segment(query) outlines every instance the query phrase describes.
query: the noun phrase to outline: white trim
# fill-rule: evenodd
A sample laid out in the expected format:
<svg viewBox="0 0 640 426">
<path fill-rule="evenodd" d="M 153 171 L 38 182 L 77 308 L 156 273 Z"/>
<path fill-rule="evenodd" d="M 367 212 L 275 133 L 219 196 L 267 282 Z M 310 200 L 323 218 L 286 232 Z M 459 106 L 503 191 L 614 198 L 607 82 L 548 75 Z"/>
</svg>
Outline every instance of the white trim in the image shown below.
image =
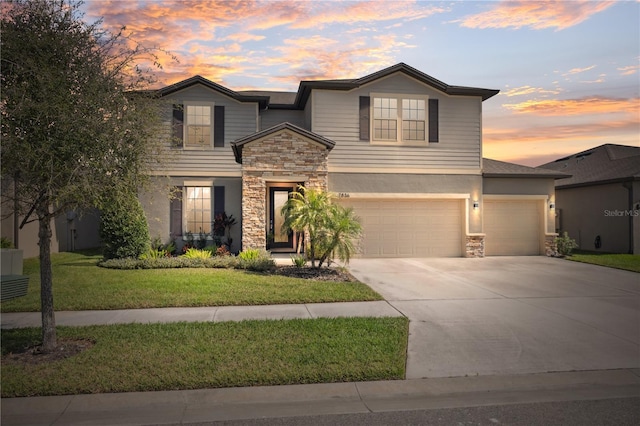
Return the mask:
<svg viewBox="0 0 640 426">
<path fill-rule="evenodd" d="M 540 195 L 529 195 L 507 194 L 483 194 L 483 199 L 486 200 L 532 200 L 530 201 L 537 200 L 547 200 L 549 196 L 548 194 Z"/>
<path fill-rule="evenodd" d="M 183 150 L 203 150 L 208 151 L 214 149 L 214 137 L 215 127 L 214 116 L 215 104 L 214 102 L 198 101 L 183 101 Z M 210 135 L 209 146 L 188 146 L 188 129 L 189 125 L 188 118 L 188 113 L 187 111 L 189 106 L 208 106 L 210 109 Z"/>
<path fill-rule="evenodd" d="M 263 176 L 262 178 L 263 182 L 268 183 L 292 183 L 305 182 L 310 178 L 307 176 L 287 176 L 283 177 L 273 176 Z"/>
<path fill-rule="evenodd" d="M 194 177 L 211 177 L 212 172 L 208 171 L 175 170 L 163 170 L 161 171 L 153 171 L 149 173 L 152 176 L 170 177 L 177 176 L 184 176 L 186 175 Z M 215 171 L 216 178 L 227 177 L 242 177 L 242 170 L 236 171 Z"/>
<path fill-rule="evenodd" d="M 214 181 L 213 179 L 211 180 L 197 180 L 199 181 L 191 180 L 184 180 L 182 186 L 191 187 L 213 187 L 214 185 Z"/>
<path fill-rule="evenodd" d="M 328 165 L 328 173 L 364 173 L 368 174 L 373 173 L 413 174 L 430 175 L 440 175 L 444 174 L 459 175 L 482 175 L 481 169 L 453 169 L 447 168 L 439 169 L 431 168 L 427 169 L 423 168 L 407 168 L 391 167 L 387 168 L 377 167 L 365 167 L 361 168 L 352 166 L 334 166 Z"/>
<path fill-rule="evenodd" d="M 377 199 L 386 200 L 403 199 L 418 200 L 422 199 L 431 200 L 445 199 L 448 200 L 457 199 L 461 200 L 464 199 L 468 200 L 470 198 L 470 194 L 464 193 L 375 193 L 341 192 L 337 192 L 339 199 Z"/>
<path fill-rule="evenodd" d="M 369 120 L 370 144 L 375 145 L 429 146 L 429 96 L 424 94 L 395 93 L 375 92 L 369 92 L 370 102 Z M 375 139 L 374 124 L 375 119 L 374 108 L 375 98 L 388 98 L 397 100 L 396 111 L 396 139 Z M 402 101 L 405 99 L 411 99 L 422 100 L 426 103 L 424 111 L 425 115 L 424 124 L 425 122 L 424 136 L 424 140 L 408 140 L 404 138 L 403 130 Z"/>
</svg>

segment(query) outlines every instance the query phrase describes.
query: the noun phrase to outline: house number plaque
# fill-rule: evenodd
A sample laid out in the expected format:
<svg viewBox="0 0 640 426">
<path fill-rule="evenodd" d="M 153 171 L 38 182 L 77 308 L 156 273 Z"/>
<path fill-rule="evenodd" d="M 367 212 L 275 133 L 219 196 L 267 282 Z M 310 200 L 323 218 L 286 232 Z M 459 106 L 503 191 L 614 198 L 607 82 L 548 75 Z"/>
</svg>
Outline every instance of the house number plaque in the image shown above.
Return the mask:
<svg viewBox="0 0 640 426">
<path fill-rule="evenodd" d="M 348 198 L 350 197 L 350 193 L 341 192 L 338 194 L 339 198 Z"/>
</svg>

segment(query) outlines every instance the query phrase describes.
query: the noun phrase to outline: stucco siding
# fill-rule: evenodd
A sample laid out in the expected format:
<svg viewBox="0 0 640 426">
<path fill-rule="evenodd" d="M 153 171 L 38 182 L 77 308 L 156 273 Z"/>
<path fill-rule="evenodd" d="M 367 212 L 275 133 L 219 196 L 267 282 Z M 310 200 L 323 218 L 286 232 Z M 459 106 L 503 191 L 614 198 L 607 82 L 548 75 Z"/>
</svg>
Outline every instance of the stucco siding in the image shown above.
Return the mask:
<svg viewBox="0 0 640 426">
<path fill-rule="evenodd" d="M 167 243 L 173 237 L 170 232 L 170 192 L 172 187 L 183 186 L 185 182 L 203 180 L 199 177 L 178 176 L 169 178 L 156 178 L 145 188 L 139 191 L 138 197 L 143 207 L 149 226 L 149 233 L 151 238 L 160 238 L 163 243 Z M 239 250 L 241 235 L 241 192 L 242 183 L 240 178 L 224 178 L 212 177 L 214 186 L 225 186 L 225 212 L 229 215 L 233 215 L 238 222 L 231 230 L 231 236 L 233 240 L 232 250 Z"/>
<path fill-rule="evenodd" d="M 445 198 L 454 194 L 458 196 L 463 195 L 471 201 L 478 199 L 482 191 L 482 177 L 474 175 L 456 175 L 434 174 L 430 175 L 412 174 L 351 173 L 336 173 L 330 172 L 328 180 L 329 190 L 334 193 L 346 195 L 367 193 L 375 196 L 376 192 L 387 197 L 391 195 L 401 198 L 404 194 L 410 197 L 418 195 L 426 195 L 437 200 L 439 193 Z M 473 233 L 481 232 L 482 228 L 481 216 L 472 212 L 472 204 L 470 201 L 467 206 L 468 232 Z"/>
<path fill-rule="evenodd" d="M 435 169 L 476 169 L 480 168 L 481 110 L 481 99 L 477 97 L 448 96 L 432 88 L 403 75 L 393 75 L 351 91 L 314 90 L 311 100 L 313 110 L 311 130 L 335 141 L 336 145 L 329 158 L 329 167 L 360 168 L 378 167 L 382 169 L 403 166 L 407 168 L 429 171 Z M 383 145 L 359 140 L 359 96 L 370 96 L 373 93 L 408 94 L 422 95 L 439 100 L 439 142 L 423 146 L 398 145 L 388 144 Z"/>
<path fill-rule="evenodd" d="M 502 194 L 539 195 L 546 195 L 551 196 L 554 192 L 554 179 L 535 178 L 483 178 L 483 194 L 493 194 L 491 195 Z"/>
<path fill-rule="evenodd" d="M 630 221 L 638 220 L 631 215 L 628 199 L 628 190 L 620 183 L 565 189 L 556 190 L 557 206 L 560 216 L 560 231 L 567 231 L 570 237 L 575 239 L 581 249 L 607 252 L 628 253 L 629 247 L 631 230 Z M 595 243 L 596 236 L 600 236 L 601 247 L 596 250 Z"/>
</svg>

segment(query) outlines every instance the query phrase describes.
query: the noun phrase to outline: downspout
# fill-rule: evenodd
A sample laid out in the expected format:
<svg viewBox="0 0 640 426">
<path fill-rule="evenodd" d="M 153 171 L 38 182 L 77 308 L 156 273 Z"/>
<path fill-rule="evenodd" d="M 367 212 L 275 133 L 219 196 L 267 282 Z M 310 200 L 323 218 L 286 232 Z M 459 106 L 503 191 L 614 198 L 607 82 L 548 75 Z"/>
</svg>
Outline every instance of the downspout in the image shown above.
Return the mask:
<svg viewBox="0 0 640 426">
<path fill-rule="evenodd" d="M 628 205 L 627 209 L 629 214 L 628 213 L 629 229 L 629 248 L 628 253 L 633 255 L 634 251 L 634 216 L 633 211 L 634 207 L 633 202 L 634 199 L 633 194 L 633 180 L 629 180 L 631 181 L 624 182 L 623 185 L 628 191 Z"/>
<path fill-rule="evenodd" d="M 13 218 L 13 230 L 14 234 L 13 239 L 14 248 L 19 249 L 19 223 L 20 225 L 18 213 L 19 209 L 18 194 L 18 187 L 17 183 L 18 179 L 18 172 L 16 172 L 13 182 L 14 195 Z"/>
</svg>

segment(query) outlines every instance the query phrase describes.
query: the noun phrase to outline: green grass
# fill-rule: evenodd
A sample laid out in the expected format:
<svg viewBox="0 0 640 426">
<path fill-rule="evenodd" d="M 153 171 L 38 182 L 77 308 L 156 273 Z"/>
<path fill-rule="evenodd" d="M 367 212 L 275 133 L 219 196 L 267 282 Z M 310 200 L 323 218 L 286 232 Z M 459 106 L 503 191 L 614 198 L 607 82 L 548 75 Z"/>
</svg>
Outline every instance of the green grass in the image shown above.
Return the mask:
<svg viewBox="0 0 640 426">
<path fill-rule="evenodd" d="M 381 296 L 362 283 L 346 283 L 324 282 L 291 278 L 275 275 L 268 275 L 232 269 L 196 269 L 116 270 L 95 266 L 101 256 L 76 253 L 59 253 L 52 256 L 53 272 L 54 310 L 93 310 L 165 307 L 179 307 L 277 304 L 382 300 Z M 40 311 L 40 288 L 39 263 L 37 259 L 27 259 L 24 263 L 24 273 L 30 276 L 28 295 L 24 297 L 4 302 L 0 306 L 2 312 Z"/>
<path fill-rule="evenodd" d="M 2 330 L 2 397 L 211 388 L 224 387 L 400 379 L 404 379 L 409 321 L 405 318 L 323 318 L 316 319 L 211 323 L 139 324 L 82 327 L 58 327 L 58 338 L 89 339 L 95 342 L 94 346 L 70 358 L 35 365 L 23 363 L 7 362 L 5 355 L 36 343 L 40 336 L 40 329 Z"/>
<path fill-rule="evenodd" d="M 571 255 L 566 258 L 573 261 L 593 264 L 603 266 L 632 271 L 636 272 L 640 272 L 640 255 L 626 254 L 621 254 L 599 253 L 583 251 L 576 251 Z"/>
</svg>

